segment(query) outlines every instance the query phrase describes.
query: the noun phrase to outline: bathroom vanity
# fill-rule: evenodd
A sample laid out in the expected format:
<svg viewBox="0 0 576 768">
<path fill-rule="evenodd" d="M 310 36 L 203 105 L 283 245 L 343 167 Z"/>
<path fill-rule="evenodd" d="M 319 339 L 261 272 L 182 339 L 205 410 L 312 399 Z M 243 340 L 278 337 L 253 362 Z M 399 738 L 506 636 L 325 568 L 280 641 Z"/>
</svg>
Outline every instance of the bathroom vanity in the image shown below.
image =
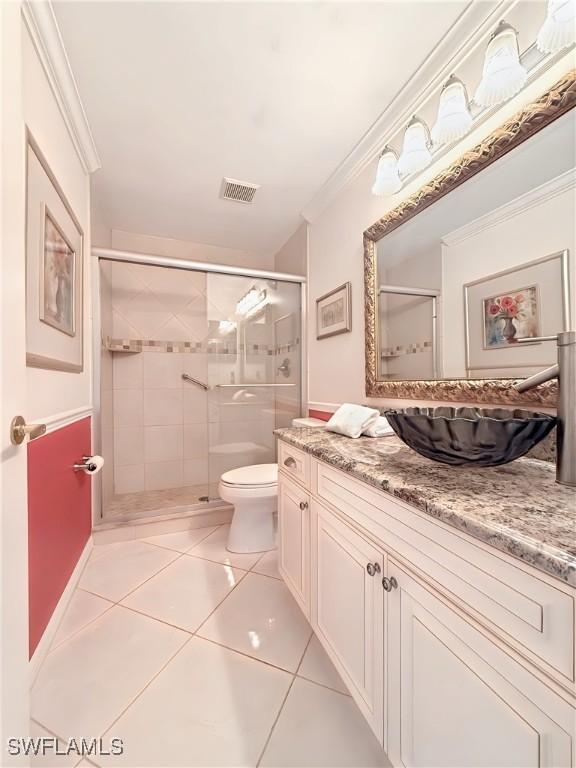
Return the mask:
<svg viewBox="0 0 576 768">
<path fill-rule="evenodd" d="M 316 429 L 279 429 L 279 568 L 283 578 L 394 766 L 574 766 L 575 758 L 576 690 L 575 686 L 576 490 L 554 483 L 554 465 L 527 458 L 493 469 L 454 468 L 422 459 L 394 437 L 351 439 Z"/>
</svg>

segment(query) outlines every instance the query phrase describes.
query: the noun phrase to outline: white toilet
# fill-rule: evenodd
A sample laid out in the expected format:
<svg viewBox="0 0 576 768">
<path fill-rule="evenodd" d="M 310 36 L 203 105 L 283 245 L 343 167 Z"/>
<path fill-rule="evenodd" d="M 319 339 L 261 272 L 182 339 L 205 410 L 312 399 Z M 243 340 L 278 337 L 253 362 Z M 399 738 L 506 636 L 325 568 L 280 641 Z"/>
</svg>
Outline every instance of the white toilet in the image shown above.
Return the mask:
<svg viewBox="0 0 576 768">
<path fill-rule="evenodd" d="M 235 507 L 227 545 L 229 551 L 239 553 L 265 552 L 276 548 L 273 516 L 277 509 L 277 489 L 278 465 L 274 463 L 245 466 L 225 472 L 221 477 L 219 485 L 219 494 L 222 499 Z"/>
<path fill-rule="evenodd" d="M 220 478 L 219 489 L 219 497 L 234 506 L 234 512 L 227 547 L 230 552 L 241 553 L 263 552 L 275 549 L 274 514 L 277 510 L 277 490 L 278 464 L 260 464 L 246 466 L 225 472 Z M 297 418 L 292 421 L 293 427 L 325 427 L 325 422 L 312 418 Z"/>
</svg>

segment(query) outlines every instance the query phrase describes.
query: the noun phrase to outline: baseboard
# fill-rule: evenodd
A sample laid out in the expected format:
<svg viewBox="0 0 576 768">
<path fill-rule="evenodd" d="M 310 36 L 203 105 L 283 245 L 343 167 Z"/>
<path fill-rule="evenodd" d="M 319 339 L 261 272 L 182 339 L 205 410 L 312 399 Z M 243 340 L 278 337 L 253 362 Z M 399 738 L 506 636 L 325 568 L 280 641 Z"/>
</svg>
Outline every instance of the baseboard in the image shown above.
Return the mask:
<svg viewBox="0 0 576 768">
<path fill-rule="evenodd" d="M 80 556 L 47 626 L 40 641 L 37 646 L 33 655 L 29 662 L 29 677 L 30 687 L 33 684 L 41 666 L 47 655 L 50 649 L 59 626 L 82 574 L 92 550 L 93 546 L 93 541 L 92 536 L 90 536 Z"/>
</svg>

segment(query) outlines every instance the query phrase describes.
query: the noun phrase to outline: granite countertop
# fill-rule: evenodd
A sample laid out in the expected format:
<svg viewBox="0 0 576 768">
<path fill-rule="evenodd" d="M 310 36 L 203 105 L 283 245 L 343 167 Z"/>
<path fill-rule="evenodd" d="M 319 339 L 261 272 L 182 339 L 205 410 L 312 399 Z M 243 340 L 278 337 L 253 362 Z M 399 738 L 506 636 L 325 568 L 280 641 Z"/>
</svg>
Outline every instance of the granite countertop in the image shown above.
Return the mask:
<svg viewBox="0 0 576 768">
<path fill-rule="evenodd" d="M 491 468 L 455 467 L 431 461 L 414 452 L 395 436 L 351 439 L 319 428 L 285 428 L 274 432 L 280 439 L 349 474 L 414 506 L 432 516 L 489 544 L 569 584 L 576 586 L 576 489 L 555 483 L 555 465 L 535 459 L 523 458 L 503 466 Z"/>
</svg>

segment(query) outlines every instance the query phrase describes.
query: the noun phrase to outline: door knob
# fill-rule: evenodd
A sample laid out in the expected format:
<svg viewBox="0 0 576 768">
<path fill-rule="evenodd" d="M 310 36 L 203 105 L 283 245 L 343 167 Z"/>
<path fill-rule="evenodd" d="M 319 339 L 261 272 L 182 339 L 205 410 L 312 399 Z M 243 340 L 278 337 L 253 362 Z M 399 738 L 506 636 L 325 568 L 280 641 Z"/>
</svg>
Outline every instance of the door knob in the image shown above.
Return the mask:
<svg viewBox="0 0 576 768">
<path fill-rule="evenodd" d="M 373 563 L 369 563 L 366 567 L 367 572 L 370 576 L 374 576 L 376 573 L 380 573 L 381 569 L 379 564 L 380 563 L 377 562 Z"/>
<path fill-rule="evenodd" d="M 394 589 L 398 587 L 398 583 L 395 577 L 391 576 L 393 577 L 387 578 L 389 577 L 383 577 L 382 581 L 382 585 L 385 591 L 390 592 Z"/>
<path fill-rule="evenodd" d="M 26 424 L 25 419 L 19 415 L 12 420 L 10 428 L 10 438 L 13 445 L 19 445 L 23 443 L 28 434 L 30 441 L 37 438 L 46 433 L 46 424 Z"/>
</svg>

